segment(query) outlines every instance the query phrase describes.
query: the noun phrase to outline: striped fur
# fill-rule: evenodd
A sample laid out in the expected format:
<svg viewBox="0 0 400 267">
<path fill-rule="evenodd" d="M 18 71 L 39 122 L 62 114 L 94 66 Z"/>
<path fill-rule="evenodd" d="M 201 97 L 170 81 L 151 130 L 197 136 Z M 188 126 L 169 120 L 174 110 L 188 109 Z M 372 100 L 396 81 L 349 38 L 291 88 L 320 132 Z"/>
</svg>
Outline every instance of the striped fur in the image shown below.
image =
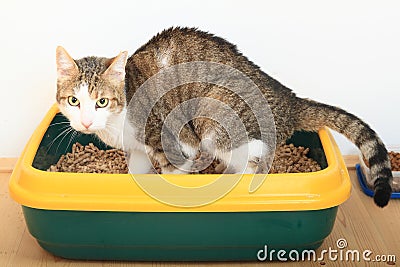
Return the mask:
<svg viewBox="0 0 400 267">
<path fill-rule="evenodd" d="M 314 131 L 323 126 L 326 126 L 344 135 L 359 148 L 365 159 L 369 162 L 371 173 L 374 183 L 374 200 L 377 205 L 381 207 L 387 205 L 392 191 L 391 187 L 392 179 L 392 175 L 390 161 L 385 146 L 374 130 L 370 126 L 354 115 L 336 107 L 327 105 L 310 100 L 297 98 L 298 105 L 294 106 L 299 110 L 298 115 L 298 124 L 295 128 Z"/>
<path fill-rule="evenodd" d="M 256 65 L 239 52 L 236 46 L 219 37 L 191 28 L 170 28 L 158 34 L 136 51 L 127 61 L 125 69 L 126 76 L 122 86 L 109 84 L 107 78 L 103 75 L 114 59 L 108 59 L 97 57 L 89 57 L 74 61 L 68 62 L 69 56 L 65 56 L 58 63 L 59 78 L 58 83 L 57 100 L 61 106 L 67 104 L 62 100 L 71 95 L 76 87 L 83 83 L 87 84 L 89 92 L 94 95 L 106 92 L 113 103 L 110 107 L 110 111 L 115 117 L 125 109 L 130 100 L 140 102 L 147 99 L 132 99 L 137 89 L 151 77 L 166 67 L 188 62 L 199 61 L 205 61 L 223 64 L 233 68 L 244 74 L 254 82 L 267 100 L 274 117 L 276 132 L 276 143 L 278 144 L 290 137 L 295 130 L 316 131 L 322 127 L 327 126 L 344 135 L 358 147 L 370 164 L 372 176 L 375 181 L 375 191 L 374 202 L 381 207 L 387 205 L 391 194 L 392 175 L 386 148 L 375 132 L 364 122 L 355 116 L 339 108 L 327 105 L 310 100 L 299 98 L 289 89 L 265 73 Z M 164 148 L 161 143 L 161 127 L 165 118 L 174 107 L 190 99 L 198 97 L 209 97 L 227 104 L 238 114 L 245 125 L 247 133 L 251 138 L 256 139 L 259 134 L 259 129 L 253 113 L 247 104 L 238 96 L 229 92 L 224 88 L 197 83 L 183 85 L 164 95 L 146 121 L 146 135 L 144 140 L 138 140 L 152 151 L 151 156 L 165 166 L 171 165 L 165 156 Z M 226 150 L 229 144 L 223 128 L 218 126 L 211 120 L 199 117 L 186 124 L 180 133 L 179 141 L 191 150 L 197 148 L 203 137 L 213 134 L 217 148 Z M 127 117 L 133 121 L 141 117 L 142 110 L 140 105 L 137 110 L 127 110 Z M 199 103 L 198 109 L 210 109 L 210 103 Z M 77 68 L 70 70 L 63 68 L 77 64 Z M 152 93 L 150 88 L 146 98 L 151 98 Z M 244 144 L 239 142 L 234 144 L 236 148 Z M 217 112 L 219 107 L 211 107 Z M 125 87 L 125 93 L 120 89 Z M 230 129 L 234 134 L 236 129 Z M 102 140 L 109 140 L 103 136 Z"/>
</svg>

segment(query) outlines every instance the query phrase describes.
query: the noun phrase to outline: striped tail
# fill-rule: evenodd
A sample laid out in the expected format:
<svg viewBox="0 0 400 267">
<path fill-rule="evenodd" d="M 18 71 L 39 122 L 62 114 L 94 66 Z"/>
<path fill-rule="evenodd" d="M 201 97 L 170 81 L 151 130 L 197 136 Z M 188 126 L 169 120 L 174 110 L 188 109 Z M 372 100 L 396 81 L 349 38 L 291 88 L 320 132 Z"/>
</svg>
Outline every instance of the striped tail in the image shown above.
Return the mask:
<svg viewBox="0 0 400 267">
<path fill-rule="evenodd" d="M 321 127 L 326 126 L 344 135 L 359 148 L 365 159 L 369 162 L 371 177 L 374 183 L 374 201 L 379 207 L 383 207 L 388 204 L 392 191 L 391 183 L 393 179 L 391 170 L 391 166 L 387 150 L 385 146 L 374 130 L 371 129 L 370 126 L 357 117 L 339 108 L 306 99 L 301 99 L 298 108 L 301 110 L 298 114 L 298 129 L 312 131 L 316 131 Z"/>
</svg>

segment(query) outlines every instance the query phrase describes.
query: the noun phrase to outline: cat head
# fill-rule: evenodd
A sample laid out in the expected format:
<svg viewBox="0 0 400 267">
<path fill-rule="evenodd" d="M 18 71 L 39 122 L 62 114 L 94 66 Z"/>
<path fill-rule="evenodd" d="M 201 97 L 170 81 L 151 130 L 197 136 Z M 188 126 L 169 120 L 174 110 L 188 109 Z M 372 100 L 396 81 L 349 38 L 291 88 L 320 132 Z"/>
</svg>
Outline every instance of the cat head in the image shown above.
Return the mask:
<svg viewBox="0 0 400 267">
<path fill-rule="evenodd" d="M 75 130 L 86 133 L 93 133 L 105 129 L 110 119 L 114 116 L 121 114 L 126 105 L 125 88 L 125 67 L 127 59 L 127 52 L 122 52 L 117 56 L 113 58 L 91 57 L 86 57 L 75 61 L 62 47 L 57 47 L 56 55 L 57 69 L 57 90 L 56 99 L 61 112 L 69 119 L 71 125 Z"/>
</svg>

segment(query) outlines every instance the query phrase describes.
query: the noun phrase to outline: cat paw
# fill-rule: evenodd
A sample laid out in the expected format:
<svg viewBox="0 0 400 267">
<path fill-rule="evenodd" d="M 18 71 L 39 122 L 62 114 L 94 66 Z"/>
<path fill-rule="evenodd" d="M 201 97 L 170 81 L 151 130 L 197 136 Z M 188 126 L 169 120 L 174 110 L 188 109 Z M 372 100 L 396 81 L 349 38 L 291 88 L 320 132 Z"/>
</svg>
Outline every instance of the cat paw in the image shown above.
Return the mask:
<svg viewBox="0 0 400 267">
<path fill-rule="evenodd" d="M 387 181 L 389 179 L 378 178 L 378 179 L 375 183 L 374 197 L 374 201 L 376 205 L 382 208 L 386 206 L 388 203 L 390 199 L 392 191 L 392 189 L 390 185 Z"/>
</svg>

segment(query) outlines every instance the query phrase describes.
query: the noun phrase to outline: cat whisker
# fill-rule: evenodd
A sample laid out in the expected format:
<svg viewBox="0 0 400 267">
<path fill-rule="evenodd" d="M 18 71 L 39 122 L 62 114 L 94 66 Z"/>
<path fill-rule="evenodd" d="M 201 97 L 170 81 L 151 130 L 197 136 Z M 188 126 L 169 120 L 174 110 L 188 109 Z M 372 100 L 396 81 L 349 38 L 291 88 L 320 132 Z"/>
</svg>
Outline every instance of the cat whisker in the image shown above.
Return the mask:
<svg viewBox="0 0 400 267">
<path fill-rule="evenodd" d="M 68 149 L 73 141 L 75 140 L 77 136 L 79 136 L 78 134 L 79 132 L 75 130 L 72 132 L 72 135 L 70 139 L 66 148 L 65 147 L 65 152 L 64 152 L 65 154 L 68 150 Z"/>
<path fill-rule="evenodd" d="M 51 127 L 56 125 L 65 124 L 70 124 L 70 122 L 66 121 L 67 122 L 62 122 L 52 123 L 48 126 Z"/>
<path fill-rule="evenodd" d="M 65 129 L 72 128 L 70 125 L 66 125 L 64 126 L 59 128 L 60 131 Z"/>
<path fill-rule="evenodd" d="M 54 144 L 56 140 L 62 136 L 62 135 L 67 133 L 67 132 L 71 131 L 72 127 L 68 126 L 69 127 L 64 127 L 67 129 L 64 129 L 52 140 L 48 146 L 47 152 L 45 153 L 49 153 L 49 152 L 51 148 Z"/>
<path fill-rule="evenodd" d="M 56 149 L 56 154 L 61 144 L 65 138 L 66 137 L 72 132 L 76 131 L 71 127 L 65 134 L 60 141 Z"/>
</svg>

